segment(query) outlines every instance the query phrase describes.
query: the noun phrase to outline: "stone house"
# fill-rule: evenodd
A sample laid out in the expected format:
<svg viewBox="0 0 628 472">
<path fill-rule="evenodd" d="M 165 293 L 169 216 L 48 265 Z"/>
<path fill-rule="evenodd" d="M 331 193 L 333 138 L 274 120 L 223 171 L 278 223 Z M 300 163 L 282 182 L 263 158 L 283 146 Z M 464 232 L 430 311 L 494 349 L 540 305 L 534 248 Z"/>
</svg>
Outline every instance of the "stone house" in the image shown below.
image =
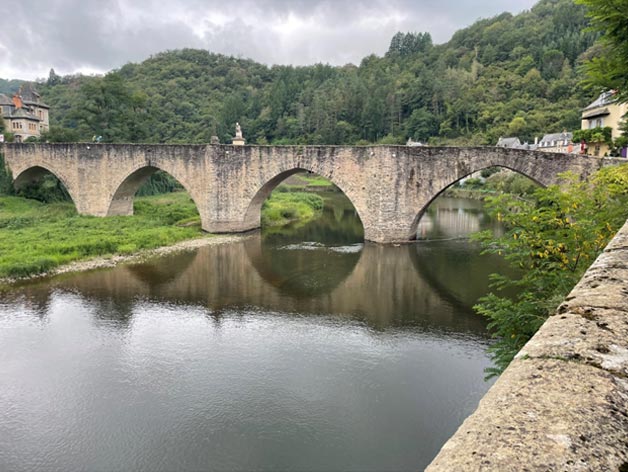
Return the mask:
<svg viewBox="0 0 628 472">
<path fill-rule="evenodd" d="M 517 149 L 521 147 L 522 144 L 518 137 L 500 137 L 496 145 L 498 147 L 509 148 L 513 148 Z"/>
<path fill-rule="evenodd" d="M 537 143 L 531 144 L 527 142 L 522 143 L 518 137 L 500 137 L 496 145 L 498 147 L 516 149 L 533 150 L 537 150 Z"/>
<path fill-rule="evenodd" d="M 538 150 L 547 152 L 568 153 L 573 153 L 575 148 L 573 142 L 573 133 L 565 131 L 561 133 L 553 133 L 544 135 L 542 139 L 538 143 Z"/>
<path fill-rule="evenodd" d="M 582 110 L 582 114 L 581 129 L 590 129 L 598 127 L 610 127 L 612 130 L 612 139 L 620 138 L 621 132 L 620 127 L 622 123 L 624 115 L 628 112 L 628 103 L 617 104 L 614 99 L 615 91 L 608 91 L 603 93 L 594 101 Z"/>
<path fill-rule="evenodd" d="M 18 92 L 11 97 L 0 93 L 0 113 L 5 122 L 5 126 L 7 131 L 14 134 L 16 142 L 22 142 L 31 137 L 39 137 L 41 133 L 49 130 L 49 106 L 42 102 L 39 93 L 35 90 L 31 84 L 26 83 L 21 86 Z"/>
<path fill-rule="evenodd" d="M 621 136 L 621 132 L 620 127 L 625 116 L 628 112 L 628 103 L 617 103 L 614 98 L 616 91 L 605 91 L 598 98 L 582 110 L 581 129 L 588 129 L 610 127 L 612 131 L 611 137 L 614 140 Z M 610 149 L 607 143 L 590 143 L 589 147 L 592 154 L 600 156 L 609 154 Z"/>
</svg>

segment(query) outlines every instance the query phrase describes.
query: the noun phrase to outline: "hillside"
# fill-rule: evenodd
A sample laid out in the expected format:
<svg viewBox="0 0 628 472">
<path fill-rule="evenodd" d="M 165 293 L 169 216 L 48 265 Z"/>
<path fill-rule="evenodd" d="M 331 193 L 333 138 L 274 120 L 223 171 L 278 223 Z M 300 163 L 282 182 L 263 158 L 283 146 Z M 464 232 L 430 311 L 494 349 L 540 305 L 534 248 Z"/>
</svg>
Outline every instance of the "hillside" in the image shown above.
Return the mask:
<svg viewBox="0 0 628 472">
<path fill-rule="evenodd" d="M 579 128 L 580 110 L 593 96 L 579 87 L 578 63 L 584 55 L 590 54 L 596 35 L 584 30 L 587 25 L 583 8 L 569 0 L 542 0 L 529 11 L 514 16 L 507 13 L 478 22 L 455 33 L 447 44 L 433 45 L 429 34 L 397 33 L 385 57 L 368 56 L 357 66 L 334 67 L 320 64 L 306 67 L 278 66 L 269 67 L 255 62 L 191 49 L 162 52 L 138 64 L 129 64 L 102 77 L 54 76 L 38 86 L 45 100 L 52 108 L 52 126 L 70 128 L 71 133 L 55 130 L 49 139 L 89 139 L 96 134 L 111 142 L 208 142 L 214 133 L 228 143 L 238 120 L 249 143 L 349 144 L 370 142 L 403 143 L 408 139 L 455 144 L 493 144 L 499 136 L 516 135 L 528 140 L 546 133 Z"/>
<path fill-rule="evenodd" d="M 0 78 L 0 94 L 5 94 L 10 95 L 16 92 L 24 81 L 18 80 L 8 80 Z"/>
</svg>

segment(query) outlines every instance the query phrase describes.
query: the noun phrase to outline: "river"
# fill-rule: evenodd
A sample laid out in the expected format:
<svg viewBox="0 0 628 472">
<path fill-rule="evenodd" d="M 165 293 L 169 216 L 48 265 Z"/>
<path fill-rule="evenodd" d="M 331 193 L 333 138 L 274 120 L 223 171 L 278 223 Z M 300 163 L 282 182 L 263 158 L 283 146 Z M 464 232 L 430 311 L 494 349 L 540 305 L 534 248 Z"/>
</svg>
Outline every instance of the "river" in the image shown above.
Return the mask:
<svg viewBox="0 0 628 472">
<path fill-rule="evenodd" d="M 488 273 L 501 269 L 501 260 L 479 254 L 478 248 L 463 237 L 470 232 L 495 226 L 482 211 L 481 202 L 440 198 L 419 224 L 420 242 L 393 247 L 362 242 L 362 226 L 350 204 L 339 194 L 330 194 L 322 218 L 309 224 L 264 232 L 233 244 L 217 245 L 135 264 L 25 283 L 0 294 L 0 470 L 135 470 L 158 471 L 181 470 L 422 470 L 490 387 L 482 371 L 490 365 L 485 321 L 471 310 L 472 304 L 487 291 Z"/>
</svg>

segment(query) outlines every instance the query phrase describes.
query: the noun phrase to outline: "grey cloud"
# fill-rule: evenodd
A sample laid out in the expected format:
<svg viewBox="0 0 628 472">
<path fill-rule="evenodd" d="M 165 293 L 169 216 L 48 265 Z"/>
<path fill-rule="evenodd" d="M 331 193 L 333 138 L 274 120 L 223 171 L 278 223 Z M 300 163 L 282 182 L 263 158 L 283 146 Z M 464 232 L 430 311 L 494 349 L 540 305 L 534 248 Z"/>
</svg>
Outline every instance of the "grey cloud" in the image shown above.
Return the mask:
<svg viewBox="0 0 628 472">
<path fill-rule="evenodd" d="M 328 62 L 332 64 L 357 63 L 368 54 L 385 52 L 391 37 L 396 31 L 429 31 L 436 42 L 445 42 L 456 29 L 469 25 L 481 17 L 489 17 L 504 11 L 518 12 L 533 5 L 533 0 L 475 0 L 463 3 L 457 0 L 236 0 L 229 2 L 214 0 L 177 0 L 166 3 L 156 0 L 22 0 L 12 5 L 8 14 L 12 27 L 0 29 L 0 78 L 31 78 L 45 76 L 51 66 L 59 73 L 72 73 L 78 70 L 104 71 L 118 67 L 129 61 L 139 61 L 156 52 L 185 47 L 201 47 L 216 52 L 243 56 L 266 63 L 301 64 Z"/>
</svg>

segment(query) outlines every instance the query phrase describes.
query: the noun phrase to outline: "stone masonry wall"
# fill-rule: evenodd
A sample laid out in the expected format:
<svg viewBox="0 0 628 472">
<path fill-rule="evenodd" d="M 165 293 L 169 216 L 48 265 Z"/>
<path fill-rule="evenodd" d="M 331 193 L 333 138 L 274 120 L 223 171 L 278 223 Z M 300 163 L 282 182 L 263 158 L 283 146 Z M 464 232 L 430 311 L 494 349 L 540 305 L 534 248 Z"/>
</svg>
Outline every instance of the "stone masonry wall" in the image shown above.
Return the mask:
<svg viewBox="0 0 628 472">
<path fill-rule="evenodd" d="M 542 185 L 548 185 L 557 181 L 557 174 L 570 170 L 584 178 L 602 166 L 618 161 L 579 156 L 489 147 L 456 148 L 436 147 L 377 146 L 360 147 L 342 146 L 250 146 L 196 145 L 80 144 L 3 144 L 2 149 L 17 185 L 36 179 L 46 171 L 52 172 L 64 183 L 80 213 L 98 216 L 132 215 L 134 194 L 150 175 L 158 170 L 166 171 L 180 182 L 197 205 L 204 230 L 211 232 L 241 232 L 259 227 L 261 205 L 276 185 L 297 170 L 308 170 L 330 179 L 344 192 L 354 205 L 363 223 L 366 239 L 383 243 L 408 241 L 413 238 L 419 218 L 433 199 L 458 180 L 476 171 L 493 166 L 502 166 L 524 174 Z"/>
<path fill-rule="evenodd" d="M 604 471 L 623 472 L 628 470 L 628 223 L 626 223 L 561 305 L 523 349 L 481 401 L 477 409 L 449 440 L 426 470 L 430 472 L 469 471 Z"/>
</svg>

